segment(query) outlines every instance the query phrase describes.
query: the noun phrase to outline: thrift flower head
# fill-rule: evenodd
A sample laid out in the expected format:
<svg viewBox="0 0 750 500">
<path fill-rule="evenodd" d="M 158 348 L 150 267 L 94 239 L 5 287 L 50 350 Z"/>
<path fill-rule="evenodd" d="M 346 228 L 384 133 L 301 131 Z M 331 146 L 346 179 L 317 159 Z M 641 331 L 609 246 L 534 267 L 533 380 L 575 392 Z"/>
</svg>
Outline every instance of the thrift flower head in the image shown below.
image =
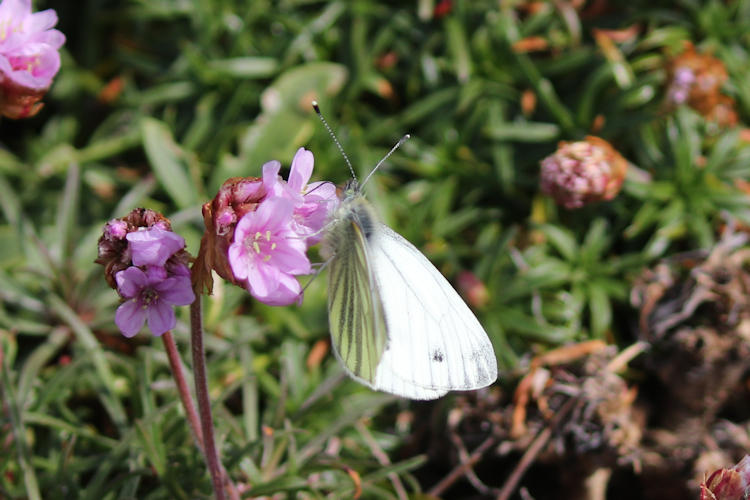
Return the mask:
<svg viewBox="0 0 750 500">
<path fill-rule="evenodd" d="M 559 142 L 557 152 L 541 161 L 541 188 L 543 192 L 553 197 L 558 204 L 570 209 L 579 208 L 588 203 L 613 199 L 621 188 L 627 166 L 625 159 L 606 141 L 597 137 L 589 136 L 583 141 L 571 142 Z"/>
<path fill-rule="evenodd" d="M 35 13 L 31 13 L 31 0 L 3 0 L 0 4 L 0 114 L 10 118 L 21 118 L 35 115 L 43 105 L 39 102 L 51 84 L 60 67 L 60 57 L 58 51 L 65 41 L 65 37 L 60 31 L 51 28 L 57 23 L 57 14 L 51 9 Z"/>
<path fill-rule="evenodd" d="M 701 485 L 700 500 L 731 500 L 746 499 L 750 490 L 750 456 L 745 455 L 742 460 L 733 467 L 729 469 L 720 469 L 713 472 L 708 477 Z"/>
<path fill-rule="evenodd" d="M 132 337 L 141 329 L 146 321 L 154 335 L 160 335 L 173 328 L 176 322 L 173 306 L 188 305 L 195 299 L 191 284 L 188 264 L 191 259 L 185 248 L 184 239 L 172 231 L 168 220 L 156 212 L 144 209 L 135 209 L 126 217 L 107 222 L 99 242 L 99 256 L 95 262 L 105 265 L 105 276 L 109 284 L 118 291 L 123 300 L 115 315 L 115 322 L 125 336 Z"/>
<path fill-rule="evenodd" d="M 232 178 L 225 182 L 214 199 L 202 207 L 206 229 L 193 272 L 194 291 L 208 290 L 211 294 L 212 284 L 211 270 L 221 277 L 248 290 L 258 300 L 271 305 L 292 304 L 300 299 L 302 289 L 294 276 L 311 273 L 311 267 L 305 253 L 308 247 L 321 239 L 320 233 L 328 216 L 338 203 L 334 186 L 327 182 L 307 183 L 311 175 L 314 161 L 312 153 L 301 148 L 293 159 L 288 183 L 278 175 L 282 164 L 276 161 L 267 162 L 262 168 L 262 178 Z"/>
</svg>

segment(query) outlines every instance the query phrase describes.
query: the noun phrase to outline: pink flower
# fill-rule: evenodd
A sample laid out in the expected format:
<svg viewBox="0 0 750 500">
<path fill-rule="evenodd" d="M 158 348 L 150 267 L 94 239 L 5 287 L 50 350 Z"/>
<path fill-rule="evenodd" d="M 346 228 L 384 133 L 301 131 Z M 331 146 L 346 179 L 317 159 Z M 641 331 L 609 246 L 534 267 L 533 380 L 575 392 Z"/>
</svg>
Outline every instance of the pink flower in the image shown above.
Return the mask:
<svg viewBox="0 0 750 500">
<path fill-rule="evenodd" d="M 132 263 L 136 266 L 156 266 L 163 267 L 171 256 L 185 247 L 185 242 L 183 238 L 177 234 L 156 225 L 148 229 L 142 228 L 136 231 L 128 233 L 126 237 L 130 245 L 132 256 Z"/>
<path fill-rule="evenodd" d="M 0 113 L 12 118 L 31 116 L 41 108 L 39 101 L 51 84 L 60 67 L 60 57 L 58 51 L 65 41 L 65 36 L 59 31 L 51 28 L 57 23 L 57 14 L 51 9 L 31 14 L 31 0 L 3 0 L 0 4 Z"/>
<path fill-rule="evenodd" d="M 228 250 L 228 260 L 235 278 L 244 283 L 246 287 L 255 298 L 269 305 L 289 305 L 299 300 L 302 291 L 299 283 L 294 276 L 311 272 L 310 263 L 305 253 L 307 247 L 304 240 L 292 228 L 293 203 L 284 198 L 270 197 L 263 201 L 254 212 L 249 212 L 241 218 L 235 229 L 234 240 Z"/>
<path fill-rule="evenodd" d="M 336 186 L 330 182 L 324 181 L 307 184 L 312 174 L 314 166 L 314 158 L 312 152 L 300 147 L 293 158 L 288 180 L 285 184 L 278 176 L 280 166 L 279 162 L 268 162 L 263 167 L 263 182 L 268 193 L 286 198 L 293 202 L 294 206 L 292 225 L 293 229 L 301 236 L 307 238 L 307 243 L 310 247 L 320 241 L 323 237 L 321 230 L 325 224 L 329 215 L 338 205 L 339 200 L 336 194 Z"/>
<path fill-rule="evenodd" d="M 176 321 L 173 306 L 191 304 L 195 299 L 189 277 L 180 275 L 168 277 L 166 269 L 159 267 L 149 266 L 145 272 L 137 267 L 130 267 L 117 273 L 116 278 L 119 294 L 127 299 L 118 307 L 115 317 L 115 322 L 125 337 L 131 337 L 138 333 L 146 320 L 153 335 L 158 336 L 174 328 Z"/>
<path fill-rule="evenodd" d="M 335 185 L 327 181 L 323 181 L 306 184 L 311 176 L 315 159 L 311 151 L 300 148 L 293 159 L 288 181 L 288 186 L 291 191 L 302 194 L 302 202 L 295 205 L 293 220 L 293 228 L 301 235 L 307 236 L 307 245 L 313 245 L 320 241 L 323 236 L 321 231 L 328 219 L 329 215 L 337 208 L 339 201 Z"/>
</svg>

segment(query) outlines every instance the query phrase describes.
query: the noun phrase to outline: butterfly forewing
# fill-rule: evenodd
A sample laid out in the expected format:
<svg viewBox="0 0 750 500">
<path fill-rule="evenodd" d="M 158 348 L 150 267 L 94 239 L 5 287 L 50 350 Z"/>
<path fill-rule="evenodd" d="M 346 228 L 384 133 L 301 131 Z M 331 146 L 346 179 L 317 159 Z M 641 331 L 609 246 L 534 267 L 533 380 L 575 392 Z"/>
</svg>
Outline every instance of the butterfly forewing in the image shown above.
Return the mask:
<svg viewBox="0 0 750 500">
<path fill-rule="evenodd" d="M 374 386 L 377 368 L 386 345 L 387 337 L 381 300 L 368 260 L 367 239 L 356 209 L 345 212 L 345 217 L 335 223 L 327 238 L 334 255 L 330 262 L 328 304 L 330 329 L 335 352 L 351 375 L 369 385 Z"/>
</svg>

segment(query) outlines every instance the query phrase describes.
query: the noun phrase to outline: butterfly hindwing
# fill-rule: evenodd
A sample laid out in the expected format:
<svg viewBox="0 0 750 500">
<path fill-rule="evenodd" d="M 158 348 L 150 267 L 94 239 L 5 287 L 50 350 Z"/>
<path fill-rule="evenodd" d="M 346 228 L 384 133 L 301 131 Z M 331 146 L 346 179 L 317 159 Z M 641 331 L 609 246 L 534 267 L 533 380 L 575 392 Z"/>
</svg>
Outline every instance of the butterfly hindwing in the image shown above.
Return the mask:
<svg viewBox="0 0 750 500">
<path fill-rule="evenodd" d="M 385 225 L 379 225 L 368 240 L 368 252 L 370 268 L 376 282 L 381 299 L 389 341 L 378 366 L 374 388 L 414 399 L 434 399 L 451 390 L 469 390 L 487 386 L 497 379 L 496 355 L 485 331 L 469 308 L 443 276 L 417 248 Z"/>
<path fill-rule="evenodd" d="M 363 229 L 355 217 L 348 217 L 336 223 L 333 247 L 334 256 L 330 261 L 328 304 L 329 322 L 334 350 L 349 373 L 357 379 L 373 387 L 379 362 L 386 345 L 387 339 L 381 301 L 368 261 L 368 250 Z"/>
</svg>

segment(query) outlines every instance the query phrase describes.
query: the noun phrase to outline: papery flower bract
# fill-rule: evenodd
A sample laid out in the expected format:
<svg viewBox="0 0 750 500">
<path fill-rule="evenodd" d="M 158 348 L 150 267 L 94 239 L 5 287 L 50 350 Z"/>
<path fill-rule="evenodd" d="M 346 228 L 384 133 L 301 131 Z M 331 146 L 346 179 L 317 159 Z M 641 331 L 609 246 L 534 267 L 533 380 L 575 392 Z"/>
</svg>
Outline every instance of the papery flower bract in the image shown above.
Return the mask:
<svg viewBox="0 0 750 500">
<path fill-rule="evenodd" d="M 627 162 L 607 141 L 593 136 L 587 136 L 584 141 L 569 142 L 561 141 L 556 152 L 541 161 L 541 188 L 543 192 L 553 197 L 556 202 L 568 209 L 579 208 L 588 203 L 612 199 L 619 191 L 622 185 L 627 167 Z"/>
<path fill-rule="evenodd" d="M 31 0 L 3 0 L 0 4 L 0 113 L 10 118 L 21 118 L 35 115 L 42 105 L 38 102 L 46 92 L 60 67 L 60 57 L 58 51 L 65 41 L 65 37 L 60 31 L 51 28 L 57 23 L 57 14 L 51 9 L 35 13 L 31 13 Z"/>
<path fill-rule="evenodd" d="M 142 229 L 128 233 L 126 237 L 130 245 L 132 256 L 132 263 L 136 266 L 164 266 L 168 259 L 174 254 L 185 247 L 185 243 L 184 238 L 173 232 L 165 229 L 157 225 L 147 229 Z"/>
<path fill-rule="evenodd" d="M 304 241 L 290 226 L 294 207 L 291 201 L 281 198 L 270 198 L 259 205 L 258 210 L 246 214 L 238 223 L 235 229 L 234 240 L 228 250 L 228 259 L 235 278 L 241 281 L 255 298 L 269 305 L 289 305 L 299 300 L 302 289 L 294 275 L 309 274 L 312 270 L 305 252 L 307 247 Z"/>
<path fill-rule="evenodd" d="M 168 277 L 166 270 L 160 267 L 150 266 L 145 272 L 137 267 L 131 267 L 117 273 L 118 292 L 127 300 L 118 307 L 115 317 L 115 322 L 125 337 L 131 337 L 138 333 L 146 320 L 149 328 L 155 336 L 161 335 L 175 327 L 176 321 L 173 306 L 184 305 L 190 305 L 195 299 L 189 277 L 183 276 L 176 276 Z"/>
</svg>

